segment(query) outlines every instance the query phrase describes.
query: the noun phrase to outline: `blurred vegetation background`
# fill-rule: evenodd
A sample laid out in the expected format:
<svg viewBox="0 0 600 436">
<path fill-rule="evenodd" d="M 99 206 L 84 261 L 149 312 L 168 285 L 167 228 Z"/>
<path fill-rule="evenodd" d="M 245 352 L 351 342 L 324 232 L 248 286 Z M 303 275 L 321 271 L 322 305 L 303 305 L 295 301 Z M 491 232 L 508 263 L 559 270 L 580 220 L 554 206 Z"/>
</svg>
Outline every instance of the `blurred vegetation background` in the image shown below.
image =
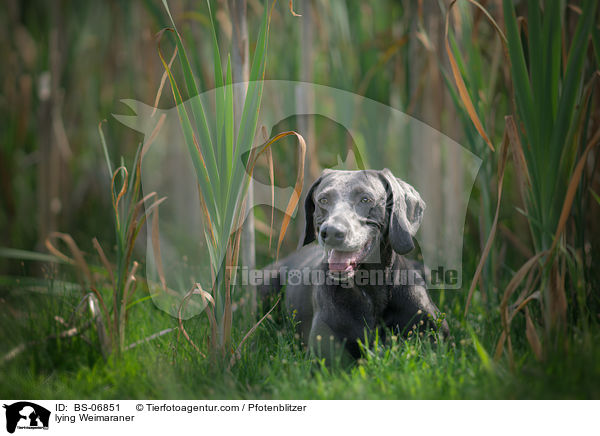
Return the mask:
<svg viewBox="0 0 600 436">
<path fill-rule="evenodd" d="M 462 144 L 483 160 L 468 207 L 463 252 L 464 291 L 433 294 L 467 341 L 478 336 L 489 354 L 513 369 L 529 359 L 547 364 L 557 354 L 578 352 L 580 345 L 596 349 L 600 316 L 600 274 L 597 267 L 600 255 L 600 174 L 598 170 L 600 15 L 593 2 L 474 1 L 350 1 L 294 0 L 295 17 L 286 2 L 278 2 L 272 13 L 265 79 L 299 80 L 339 88 L 373 99 L 413 116 Z M 127 112 L 119 99 L 132 98 L 153 106 L 165 70 L 158 55 L 156 33 L 171 25 L 160 0 L 91 2 L 24 0 L 6 0 L 0 8 L 0 177 L 0 247 L 45 253 L 45 241 L 54 231 L 69 233 L 91 263 L 95 263 L 93 237 L 101 242 L 111 263 L 115 253 L 111 190 L 98 129 L 101 122 L 110 155 L 131 167 L 142 136 L 118 123 L 110 114 Z M 183 38 L 202 91 L 215 87 L 209 10 L 202 0 L 171 0 L 169 6 Z M 282 129 L 299 130 L 308 143 L 305 180 L 313 180 L 324 167 L 335 165 L 337 154 L 353 145 L 344 128 L 318 116 L 283 121 Z M 22 277 L 47 277 L 56 274 L 48 263 L 6 252 L 0 257 L 1 295 L 7 323 L 30 316 L 13 293 Z M 295 147 L 275 147 L 273 155 L 276 185 L 294 185 L 297 163 Z M 239 3 L 222 0 L 211 2 L 220 46 L 232 46 L 232 11 Z M 268 250 L 269 209 L 256 210 L 256 261 L 259 266 L 271 261 L 274 253 Z M 259 0 L 240 1 L 246 8 L 249 50 L 253 53 L 264 4 Z M 444 169 L 456 164 L 451 157 L 431 156 L 431 166 L 423 176 L 440 183 Z M 442 192 L 429 194 L 428 213 L 444 214 Z M 294 250 L 301 228 L 289 229 L 282 252 Z M 163 92 L 158 104 L 162 108 L 174 107 L 170 92 Z M 268 181 L 268 162 L 260 161 L 257 178 Z M 2 346 L 3 353 L 20 343 L 16 340 Z M 563 229 L 552 246 L 559 219 Z M 598 363 L 587 369 L 598 375 Z M 553 197 L 545 186 L 556 185 Z M 471 276 L 477 279 L 470 294 Z"/>
</svg>

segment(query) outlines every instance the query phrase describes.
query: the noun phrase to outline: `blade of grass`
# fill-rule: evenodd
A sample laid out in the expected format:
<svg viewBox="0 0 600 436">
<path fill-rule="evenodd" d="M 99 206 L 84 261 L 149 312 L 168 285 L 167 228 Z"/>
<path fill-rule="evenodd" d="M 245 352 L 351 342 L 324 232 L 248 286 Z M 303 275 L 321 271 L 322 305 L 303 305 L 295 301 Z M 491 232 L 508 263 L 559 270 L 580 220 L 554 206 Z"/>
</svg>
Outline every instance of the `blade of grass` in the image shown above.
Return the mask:
<svg viewBox="0 0 600 436">
<path fill-rule="evenodd" d="M 503 329 L 503 337 L 501 337 L 498 343 L 496 351 L 496 356 L 499 356 L 502 352 L 505 341 L 507 341 L 509 345 L 509 357 L 512 366 L 513 361 L 512 350 L 512 346 L 510 336 L 510 323 L 511 319 L 508 310 L 508 302 L 511 296 L 522 282 L 536 265 L 539 269 L 539 260 L 549 252 L 543 251 L 536 254 L 526 262 L 523 265 L 515 274 L 505 289 L 500 306 L 500 312 Z M 531 282 L 531 286 L 535 285 L 536 280 Z"/>
<path fill-rule="evenodd" d="M 529 81 L 529 75 L 526 64 L 514 9 L 512 1 L 507 0 L 503 0 L 503 9 L 505 20 L 507 43 L 511 72 L 511 77 L 513 81 L 514 93 L 518 111 L 523 122 L 529 143 L 538 144 L 537 133 L 538 132 L 536 123 L 533 117 L 536 112 L 535 109 L 531 87 Z M 533 164 L 533 175 L 536 180 L 540 179 L 538 175 L 537 166 L 534 164 L 539 161 L 538 156 L 534 154 L 530 154 L 531 151 L 535 152 L 535 149 L 526 148 L 527 161 Z"/>
<path fill-rule="evenodd" d="M 206 222 L 211 228 L 214 224 L 219 228 L 219 216 L 217 213 L 217 206 L 209 172 L 206 166 L 202 151 L 196 139 L 194 131 L 182 100 L 181 94 L 171 71 L 164 59 L 159 43 L 158 49 L 159 55 L 165 69 L 168 73 L 172 91 L 184 136 L 185 141 L 194 166 L 200 188 L 200 195 L 208 201 L 203 201 L 208 211 L 208 215 L 211 219 Z M 211 180 L 220 180 L 214 178 Z"/>
<path fill-rule="evenodd" d="M 255 164 L 259 156 L 272 146 L 274 143 L 287 136 L 294 135 L 298 140 L 299 150 L 298 169 L 294 191 L 286 207 L 285 214 L 282 224 L 278 241 L 277 252 L 277 258 L 278 258 L 280 248 L 291 219 L 293 213 L 299 201 L 302 189 L 304 177 L 304 164 L 306 149 L 306 144 L 303 137 L 296 132 L 289 131 L 287 132 L 279 133 L 265 144 L 257 149 L 255 154 L 249 161 L 250 166 L 248 174 L 252 176 Z"/>
<path fill-rule="evenodd" d="M 280 295 L 275 303 L 267 313 L 248 331 L 240 342 L 234 353 L 232 355 L 229 364 L 229 369 L 233 366 L 239 358 L 241 349 L 246 341 L 278 305 L 282 297 Z"/>
<path fill-rule="evenodd" d="M 162 259 L 160 247 L 159 219 L 159 210 L 160 209 L 156 208 L 153 214 L 151 235 L 154 261 L 161 285 L 164 292 L 167 288 L 166 281 L 162 264 Z"/>
<path fill-rule="evenodd" d="M 213 15 L 211 7 L 210 0 L 207 0 L 208 13 L 210 22 L 213 50 L 214 73 L 216 100 L 216 116 L 217 138 L 216 144 L 217 150 L 222 150 L 222 141 L 224 117 L 224 112 L 226 107 L 225 102 L 225 90 L 223 87 L 223 73 L 221 65 L 221 58 Z M 220 169 L 220 174 L 223 175 L 223 161 L 221 156 Z"/>
<path fill-rule="evenodd" d="M 199 136 L 200 148 L 206 157 L 206 163 L 209 175 L 211 180 L 219 180 L 219 177 L 214 146 L 212 142 L 210 131 L 207 123 L 203 107 L 199 97 L 199 93 L 183 43 L 172 16 L 166 0 L 163 0 L 163 4 L 172 23 L 177 46 L 180 53 L 180 63 L 183 71 L 185 84 L 187 88 L 193 115 Z"/>
<path fill-rule="evenodd" d="M 293 0 L 289 0 L 289 9 L 292 15 L 296 17 L 301 17 L 302 15 L 296 13 L 293 8 Z"/>
<path fill-rule="evenodd" d="M 17 249 L 5 247 L 0 247 L 0 257 L 7 258 L 26 260 L 36 261 L 43 262 L 49 262 L 58 263 L 67 262 L 66 260 L 53 255 L 31 251 Z"/>
<path fill-rule="evenodd" d="M 594 26 L 592 32 L 592 37 L 593 45 L 596 61 L 596 67 L 599 71 L 600 69 L 600 29 L 598 26 Z"/>
<path fill-rule="evenodd" d="M 253 57 L 248 86 L 245 99 L 237 138 L 234 144 L 231 181 L 227 195 L 224 230 L 231 231 L 234 224 L 236 211 L 240 205 L 240 195 L 245 195 L 247 187 L 244 179 L 247 175 L 246 171 L 247 163 L 243 159 L 245 152 L 251 150 L 256 130 L 262 92 L 262 84 L 266 63 L 266 52 L 268 40 L 268 32 L 271 15 L 268 11 L 269 6 L 265 5 L 264 11 L 255 52 Z"/>
<path fill-rule="evenodd" d="M 45 245 L 48 250 L 57 257 L 58 257 L 67 262 L 77 266 L 80 271 L 88 281 L 91 286 L 95 286 L 94 279 L 84 258 L 83 253 L 79 248 L 71 236 L 68 234 L 57 232 L 52 232 L 45 241 Z M 54 239 L 60 239 L 67 245 L 73 256 L 73 260 L 55 248 L 51 241 Z"/>
<path fill-rule="evenodd" d="M 545 6 L 542 41 L 546 42 L 547 46 L 544 51 L 542 63 L 546 75 L 544 84 L 545 92 L 543 93 L 542 106 L 549 110 L 551 114 L 550 121 L 555 119 L 558 107 L 558 95 L 560 88 L 560 69 L 561 57 L 556 55 L 561 49 L 561 33 L 555 30 L 560 27 L 561 6 L 559 2 L 549 2 Z"/>
<path fill-rule="evenodd" d="M 529 343 L 533 351 L 535 356 L 538 361 L 543 361 L 543 355 L 542 346 L 534 325 L 531 319 L 530 313 L 528 308 L 526 306 L 525 310 L 526 326 L 526 336 Z"/>
<path fill-rule="evenodd" d="M 244 153 L 251 148 L 254 138 L 262 94 L 262 88 L 266 63 L 266 57 L 268 42 L 268 31 L 270 20 L 270 15 L 268 15 L 268 8 L 265 4 L 263 19 L 262 20 L 255 52 L 253 58 L 249 78 L 248 88 L 244 102 L 237 140 L 235 142 L 234 165 L 240 165 L 239 160 Z M 242 169 L 246 166 L 246 162 L 242 162 Z"/>
<path fill-rule="evenodd" d="M 232 69 L 230 56 L 228 56 L 226 79 L 225 98 L 225 108 L 224 125 L 225 133 L 224 156 L 224 174 L 225 176 L 222 182 L 224 189 L 224 198 L 226 198 L 229 190 L 229 183 L 231 179 L 231 175 L 234 168 L 231 168 L 234 164 L 233 160 L 234 146 L 234 103 Z"/>
<path fill-rule="evenodd" d="M 166 119 L 166 114 L 161 114 L 161 115 L 149 137 L 144 143 L 141 151 L 140 160 L 141 161 L 155 140 L 163 126 Z"/>
<path fill-rule="evenodd" d="M 166 69 L 161 78 L 160 84 L 155 98 L 154 105 L 154 109 L 151 114 L 152 118 L 154 116 L 158 108 L 158 106 L 163 89 L 165 83 L 168 76 Z M 171 67 L 172 69 L 172 65 L 176 57 L 178 49 L 176 46 L 175 49 L 170 60 L 168 64 L 170 70 Z"/>
<path fill-rule="evenodd" d="M 272 149 L 269 147 L 266 153 L 269 170 L 269 177 L 271 192 L 271 215 L 269 231 L 269 250 L 271 249 L 272 243 L 273 228 L 274 218 L 274 209 L 275 201 L 274 194 L 275 196 L 274 183 L 274 169 Z"/>
<path fill-rule="evenodd" d="M 509 142 L 507 133 L 505 132 L 504 138 L 501 149 L 501 156 L 498 164 L 497 201 L 496 209 L 491 229 L 475 273 L 470 286 L 465 306 L 464 315 L 466 317 L 475 288 L 481 274 L 494 240 L 497 226 L 500 209 L 502 195 L 505 166 L 508 154 L 508 150 Z"/>
<path fill-rule="evenodd" d="M 574 170 L 568 185 L 560 216 L 558 225 L 554 235 L 554 239 L 550 249 L 550 253 L 553 253 L 567 222 L 581 177 L 587 160 L 587 156 L 594 146 L 598 145 L 600 141 L 600 129 L 598 129 L 587 145 Z M 549 260 L 545 261 L 547 265 Z"/>
<path fill-rule="evenodd" d="M 105 139 L 102 129 L 102 123 L 107 121 L 106 120 L 102 120 L 98 125 L 98 130 L 100 135 L 101 141 L 101 143 L 103 150 L 107 166 L 107 169 L 109 174 L 109 178 L 112 178 L 113 173 L 108 151 L 108 150 Z"/>
<path fill-rule="evenodd" d="M 544 49 L 541 39 L 541 13 L 536 0 L 527 0 L 528 34 L 528 47 L 527 51 L 529 63 L 530 74 L 529 79 L 531 83 L 532 99 L 533 103 L 538 109 L 530 114 L 536 125 L 540 126 L 544 125 L 551 126 L 551 120 L 548 120 L 546 114 L 548 114 L 550 107 L 545 107 L 541 106 L 543 95 L 548 93 L 548 89 L 544 89 L 544 76 L 547 69 L 547 65 L 543 65 Z M 547 142 L 546 137 L 551 129 L 540 129 L 540 143 Z M 513 80 L 517 79 L 513 77 Z"/>
<path fill-rule="evenodd" d="M 111 281 L 111 286 L 112 284 L 113 288 L 116 286 L 112 269 L 110 263 L 106 257 L 104 252 L 98 240 L 94 237 L 92 241 L 94 247 L 98 253 L 100 259 L 104 267 L 108 273 Z"/>
<path fill-rule="evenodd" d="M 178 312 L 178 317 L 179 329 L 183 334 L 185 338 L 201 357 L 206 358 L 206 356 L 199 348 L 191 338 L 187 332 L 183 324 L 182 311 L 186 302 L 190 299 L 192 295 L 198 293 L 196 287 L 194 287 L 184 296 L 180 305 Z M 211 326 L 213 324 L 211 321 Z"/>
<path fill-rule="evenodd" d="M 445 45 L 451 68 L 461 99 L 475 127 L 490 149 L 490 150 L 494 151 L 494 146 L 486 133 L 474 107 L 455 59 L 448 40 L 449 17 L 449 13 L 456 0 L 454 0 L 450 5 L 447 13 L 446 13 L 445 36 Z"/>
<path fill-rule="evenodd" d="M 120 201 L 123 197 L 127 191 L 128 182 L 127 179 L 128 174 L 127 169 L 123 166 L 121 166 L 114 171 L 111 181 L 111 187 L 112 203 L 116 221 L 116 230 L 118 234 L 120 234 L 121 226 L 119 209 L 119 205 Z M 115 183 L 118 175 L 122 175 L 123 183 L 119 192 L 115 198 Z"/>
<path fill-rule="evenodd" d="M 552 162 L 558 163 L 560 158 L 561 146 L 564 142 L 572 119 L 574 105 L 576 104 L 577 91 L 580 87 L 580 78 L 587 49 L 592 26 L 594 25 L 595 13 L 597 1 L 584 1 L 584 6 L 583 13 L 578 22 L 572 44 L 569 52 L 566 71 L 562 84 L 560 100 L 554 128 L 550 146 Z"/>
<path fill-rule="evenodd" d="M 134 285 L 136 281 L 135 275 L 137 271 L 139 264 L 135 261 L 134 261 L 123 290 L 122 298 L 120 303 L 119 318 L 119 331 L 120 337 L 119 337 L 121 349 L 125 349 L 125 331 L 126 323 L 127 307 L 127 303 L 129 296 L 129 292 L 133 283 Z"/>
</svg>

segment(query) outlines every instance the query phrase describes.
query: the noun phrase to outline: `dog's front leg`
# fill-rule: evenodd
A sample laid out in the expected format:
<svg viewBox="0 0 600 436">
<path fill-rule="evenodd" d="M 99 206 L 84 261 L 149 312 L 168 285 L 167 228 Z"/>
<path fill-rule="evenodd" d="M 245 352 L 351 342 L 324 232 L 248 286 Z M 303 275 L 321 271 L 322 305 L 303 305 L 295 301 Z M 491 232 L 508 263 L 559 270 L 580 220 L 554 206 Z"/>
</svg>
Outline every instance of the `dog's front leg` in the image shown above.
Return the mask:
<svg viewBox="0 0 600 436">
<path fill-rule="evenodd" d="M 365 329 L 372 327 L 364 316 L 359 316 L 355 313 L 345 311 L 339 307 L 334 310 L 329 310 L 331 306 L 316 311 L 313 317 L 309 341 L 309 346 L 312 352 L 321 358 L 325 358 L 327 363 L 336 362 L 349 363 L 360 357 L 361 353 L 358 341 L 365 339 Z"/>
<path fill-rule="evenodd" d="M 347 347 L 349 343 L 347 339 L 343 337 L 340 333 L 335 331 L 327 321 L 326 316 L 321 312 L 316 312 L 313 318 L 311 328 L 309 339 L 309 348 L 317 357 L 325 359 L 325 363 L 329 366 L 334 362 L 341 363 L 348 363 L 353 361 L 353 355 Z M 358 345 L 355 350 L 358 352 Z"/>
</svg>

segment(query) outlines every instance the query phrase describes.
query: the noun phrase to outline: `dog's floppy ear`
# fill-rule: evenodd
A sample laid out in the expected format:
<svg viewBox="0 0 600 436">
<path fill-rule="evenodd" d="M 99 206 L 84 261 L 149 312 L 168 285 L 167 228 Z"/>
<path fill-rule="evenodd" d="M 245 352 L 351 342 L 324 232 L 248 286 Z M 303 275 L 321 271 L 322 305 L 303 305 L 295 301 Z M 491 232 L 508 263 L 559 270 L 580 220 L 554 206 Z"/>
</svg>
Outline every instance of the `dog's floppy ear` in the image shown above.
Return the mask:
<svg viewBox="0 0 600 436">
<path fill-rule="evenodd" d="M 305 228 L 301 246 L 307 245 L 312 242 L 316 239 L 314 223 L 314 218 L 315 206 L 313 196 L 313 194 L 316 188 L 321 182 L 323 178 L 329 171 L 325 170 L 321 176 L 313 183 L 306 195 L 305 200 L 304 209 L 305 207 Z"/>
<path fill-rule="evenodd" d="M 388 198 L 387 207 L 389 216 L 388 235 L 391 246 L 396 253 L 403 254 L 410 252 L 414 247 L 412 238 L 416 233 L 421 223 L 424 210 L 426 206 L 419 194 L 411 185 L 395 177 L 390 170 L 386 168 L 380 172 L 388 189 Z"/>
</svg>

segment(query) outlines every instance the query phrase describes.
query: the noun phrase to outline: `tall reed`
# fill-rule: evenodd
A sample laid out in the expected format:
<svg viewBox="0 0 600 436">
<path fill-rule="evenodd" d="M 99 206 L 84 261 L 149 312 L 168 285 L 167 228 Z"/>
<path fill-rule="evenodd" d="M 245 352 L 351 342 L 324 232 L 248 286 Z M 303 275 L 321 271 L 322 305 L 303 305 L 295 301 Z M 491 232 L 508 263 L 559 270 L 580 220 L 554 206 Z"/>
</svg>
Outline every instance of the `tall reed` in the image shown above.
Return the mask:
<svg viewBox="0 0 600 436">
<path fill-rule="evenodd" d="M 526 320 L 526 336 L 536 356 L 543 359 L 547 349 L 556 347 L 562 340 L 567 327 L 567 265 L 577 261 L 571 255 L 565 239 L 565 229 L 588 154 L 600 138 L 600 132 L 591 132 L 589 128 L 592 90 L 597 80 L 593 62 L 587 63 L 588 50 L 597 21 L 597 2 L 587 0 L 583 2 L 581 10 L 568 8 L 560 2 L 546 2 L 543 7 L 535 0 L 528 0 L 526 17 L 516 17 L 514 2 L 503 0 L 505 34 L 485 9 L 474 0 L 468 0 L 482 10 L 494 25 L 505 47 L 505 53 L 510 66 L 510 78 L 513 94 L 515 115 L 506 117 L 505 146 L 510 143 L 519 186 L 526 206 L 523 212 L 527 220 L 532 238 L 534 255 L 515 274 L 505 290 L 500 306 L 503 330 L 495 355 L 501 354 L 507 343 L 509 356 L 513 362 L 510 334 L 511 323 L 517 313 L 524 311 Z M 534 313 L 529 310 L 528 303 L 538 300 L 545 340 L 541 342 L 534 320 Z M 576 13 L 576 27 L 572 38 L 568 39 L 568 16 Z M 495 232 L 494 226 L 476 276 L 480 273 Z M 455 70 L 454 75 L 459 90 L 465 87 L 461 74 Z M 466 107 L 472 107 L 469 95 L 462 92 L 461 97 Z M 504 147 L 500 167 L 503 174 L 506 151 Z M 473 124 L 481 126 L 479 120 L 469 111 Z M 520 286 L 522 289 L 516 301 L 511 298 Z M 485 131 L 477 128 L 486 139 Z M 471 95 L 479 91 L 471 88 Z M 470 288 L 469 301 L 474 287 Z"/>
<path fill-rule="evenodd" d="M 286 136 L 296 135 L 299 145 L 300 163 L 293 195 L 288 203 L 278 243 L 278 250 L 291 218 L 291 214 L 298 202 L 303 183 L 305 146 L 303 138 L 295 132 L 283 132 L 258 147 L 253 146 L 256 134 L 266 65 L 270 15 L 268 1 L 265 5 L 250 71 L 250 77 L 238 128 L 234 125 L 234 90 L 230 56 L 224 75 L 221 66 L 221 56 L 209 0 L 208 5 L 212 35 L 215 85 L 215 125 L 209 125 L 183 41 L 170 12 L 167 2 L 162 0 L 172 24 L 181 68 L 189 100 L 189 112 L 185 104 L 181 89 L 170 67 L 159 50 L 162 62 L 168 75 L 185 143 L 196 173 L 201 206 L 205 224 L 204 238 L 209 252 L 211 269 L 215 278 L 213 289 L 205 290 L 198 284 L 188 292 L 183 301 L 182 306 L 194 295 L 199 294 L 204 301 L 211 326 L 210 341 L 212 354 L 226 357 L 231 348 L 233 312 L 232 308 L 233 268 L 238 262 L 242 221 L 245 215 L 245 197 L 257 158 L 269 149 L 274 142 Z M 200 351 L 185 331 L 180 317 L 180 326 L 194 347 Z"/>
</svg>

